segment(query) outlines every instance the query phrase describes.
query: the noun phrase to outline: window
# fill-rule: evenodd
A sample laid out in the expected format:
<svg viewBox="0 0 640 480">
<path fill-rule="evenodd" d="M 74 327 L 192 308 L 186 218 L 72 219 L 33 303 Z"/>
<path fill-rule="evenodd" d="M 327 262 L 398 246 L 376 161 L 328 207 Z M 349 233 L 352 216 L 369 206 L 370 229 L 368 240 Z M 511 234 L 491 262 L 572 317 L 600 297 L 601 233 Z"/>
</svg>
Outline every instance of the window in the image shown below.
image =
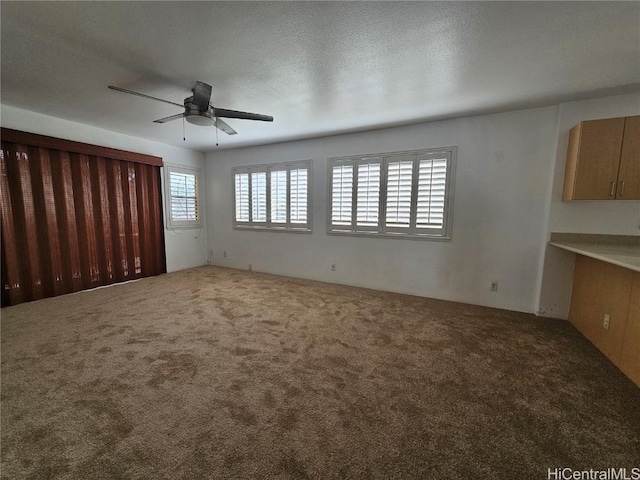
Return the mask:
<svg viewBox="0 0 640 480">
<path fill-rule="evenodd" d="M 166 188 L 168 188 L 166 207 L 168 228 L 201 228 L 202 224 L 199 203 L 199 197 L 200 171 L 196 169 L 187 167 L 165 164 L 166 176 Z"/>
<path fill-rule="evenodd" d="M 455 146 L 447 148 L 364 156 L 334 158 L 329 160 L 329 185 L 328 232 L 338 234 L 358 234 L 379 236 L 450 239 L 454 165 L 456 152 Z"/>
<path fill-rule="evenodd" d="M 294 231 L 307 232 L 311 231 L 309 186 L 310 182 L 310 161 L 302 162 L 265 165 L 249 167 L 238 167 L 233 169 L 234 201 L 234 227 L 264 229 L 275 231 Z"/>
</svg>

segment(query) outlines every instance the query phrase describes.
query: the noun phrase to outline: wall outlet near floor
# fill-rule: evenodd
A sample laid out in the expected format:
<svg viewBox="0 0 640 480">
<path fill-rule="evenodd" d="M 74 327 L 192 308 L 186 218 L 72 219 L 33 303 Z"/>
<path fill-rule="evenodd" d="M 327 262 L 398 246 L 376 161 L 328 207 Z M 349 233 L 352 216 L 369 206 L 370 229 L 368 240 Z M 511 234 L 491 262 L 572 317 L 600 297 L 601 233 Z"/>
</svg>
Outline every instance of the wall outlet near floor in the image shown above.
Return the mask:
<svg viewBox="0 0 640 480">
<path fill-rule="evenodd" d="M 225 251 L 227 250 L 223 251 L 223 257 L 226 258 L 227 256 L 227 251 Z"/>
<path fill-rule="evenodd" d="M 490 291 L 498 291 L 498 281 L 494 280 L 490 282 Z"/>
<path fill-rule="evenodd" d="M 336 265 L 335 263 L 331 265 L 331 271 L 336 271 Z"/>
<path fill-rule="evenodd" d="M 603 328 L 608 329 L 609 329 L 610 321 L 610 315 L 605 313 L 604 315 L 603 324 Z"/>
</svg>

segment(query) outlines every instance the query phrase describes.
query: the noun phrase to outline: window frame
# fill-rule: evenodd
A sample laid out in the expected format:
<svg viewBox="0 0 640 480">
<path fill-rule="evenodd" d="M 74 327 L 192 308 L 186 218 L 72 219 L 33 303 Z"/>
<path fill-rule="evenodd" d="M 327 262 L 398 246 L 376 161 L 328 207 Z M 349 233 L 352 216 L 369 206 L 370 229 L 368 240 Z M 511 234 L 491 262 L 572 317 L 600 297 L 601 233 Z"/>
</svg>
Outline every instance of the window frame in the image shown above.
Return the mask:
<svg viewBox="0 0 640 480">
<path fill-rule="evenodd" d="M 326 229 L 328 235 L 356 236 L 378 238 L 395 238 L 425 240 L 450 241 L 452 237 L 454 184 L 457 155 L 457 146 L 447 146 L 438 148 L 334 157 L 329 158 L 327 162 L 327 206 Z M 427 232 L 426 228 L 419 228 L 416 224 L 420 161 L 437 158 L 444 155 L 447 160 L 444 201 L 443 224 L 442 229 L 436 234 Z M 390 227 L 386 225 L 388 177 L 388 165 L 390 161 L 394 161 L 407 156 L 414 156 L 413 160 L 411 186 L 410 223 L 408 228 L 398 227 Z M 371 228 L 357 227 L 358 164 L 369 163 L 375 159 L 380 161 L 380 179 L 378 217 L 378 226 Z M 336 225 L 332 224 L 333 193 L 333 168 L 340 165 L 353 165 L 353 180 L 351 213 L 352 219 L 350 226 Z"/>
<path fill-rule="evenodd" d="M 164 171 L 165 214 L 166 228 L 171 230 L 178 229 L 203 229 L 202 208 L 201 169 L 191 166 L 167 163 L 165 162 L 163 167 Z M 174 220 L 172 212 L 171 176 L 171 172 L 195 176 L 196 192 L 196 220 Z"/>
<path fill-rule="evenodd" d="M 312 160 L 295 161 L 232 167 L 231 177 L 232 191 L 232 223 L 233 229 L 242 230 L 297 233 L 312 233 L 312 188 Z M 291 171 L 301 168 L 307 169 L 307 219 L 306 223 L 291 222 Z M 271 171 L 286 171 L 286 190 L 287 194 L 286 205 L 286 219 L 284 223 L 271 221 Z M 266 222 L 255 222 L 251 220 L 252 208 L 252 187 L 251 174 L 260 172 L 266 172 Z M 236 221 L 236 174 L 248 174 L 249 182 L 248 186 L 249 210 L 249 221 Z"/>
</svg>

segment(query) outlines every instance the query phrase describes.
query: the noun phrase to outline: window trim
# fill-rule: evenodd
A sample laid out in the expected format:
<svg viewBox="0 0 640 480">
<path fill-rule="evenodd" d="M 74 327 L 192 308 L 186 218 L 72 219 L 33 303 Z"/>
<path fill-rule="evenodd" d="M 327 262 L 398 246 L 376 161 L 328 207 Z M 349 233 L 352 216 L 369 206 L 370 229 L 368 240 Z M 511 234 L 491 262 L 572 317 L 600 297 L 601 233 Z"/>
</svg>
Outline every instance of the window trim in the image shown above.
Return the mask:
<svg viewBox="0 0 640 480">
<path fill-rule="evenodd" d="M 165 214 L 165 228 L 170 230 L 203 229 L 202 212 L 202 208 L 201 169 L 187 165 L 173 164 L 164 162 L 164 173 Z M 193 221 L 189 220 L 173 220 L 172 213 L 171 176 L 171 172 L 186 174 L 195 176 L 196 186 L 197 220 Z"/>
<path fill-rule="evenodd" d="M 265 231 L 270 232 L 301 233 L 312 233 L 313 229 L 312 213 L 313 205 L 312 196 L 313 185 L 312 180 L 313 176 L 312 171 L 313 161 L 310 159 L 294 161 L 232 167 L 231 177 L 232 215 L 232 225 L 235 230 Z M 236 205 L 235 176 L 239 173 L 248 173 L 250 180 L 252 173 L 266 172 L 266 197 L 267 201 L 266 210 L 267 222 L 237 222 L 236 217 Z M 291 192 L 290 185 L 291 171 L 299 167 L 305 167 L 307 171 L 307 222 L 303 224 L 291 222 Z M 271 174 L 273 170 L 278 171 L 286 170 L 287 200 L 286 223 L 271 223 Z M 249 218 L 251 218 L 252 204 L 251 194 L 253 188 L 249 180 Z"/>
<path fill-rule="evenodd" d="M 332 157 L 327 160 L 326 231 L 328 235 L 419 240 L 442 241 L 450 241 L 452 237 L 454 187 L 457 158 L 457 146 L 448 146 L 438 148 L 366 154 Z M 424 233 L 415 227 L 415 221 L 418 192 L 417 188 L 418 176 L 416 172 L 422 159 L 440 154 L 446 154 L 448 159 L 447 168 L 447 177 L 445 185 L 444 212 L 442 234 L 432 234 Z M 412 180 L 411 213 L 411 226 L 409 232 L 399 231 L 399 228 L 387 227 L 383 221 L 386 215 L 388 163 L 389 159 L 406 155 L 415 155 Z M 355 220 L 357 213 L 357 165 L 374 159 L 380 159 L 381 165 L 379 211 L 379 224 L 374 231 L 355 230 Z M 348 164 L 353 165 L 354 185 L 352 196 L 352 223 L 349 229 L 335 229 L 332 223 L 333 184 L 332 180 L 333 166 Z"/>
</svg>

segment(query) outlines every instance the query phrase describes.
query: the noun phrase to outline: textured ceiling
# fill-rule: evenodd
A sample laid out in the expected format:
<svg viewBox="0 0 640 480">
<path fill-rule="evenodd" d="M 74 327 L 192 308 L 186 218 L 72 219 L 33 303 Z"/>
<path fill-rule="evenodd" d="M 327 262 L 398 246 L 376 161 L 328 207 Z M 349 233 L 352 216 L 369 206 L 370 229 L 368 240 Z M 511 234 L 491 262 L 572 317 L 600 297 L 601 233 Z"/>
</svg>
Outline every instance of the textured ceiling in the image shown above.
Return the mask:
<svg viewBox="0 0 640 480">
<path fill-rule="evenodd" d="M 220 148 L 268 143 L 457 116 L 543 105 L 605 93 L 636 90 L 640 79 L 640 2 L 149 2 L 1 2 L 2 51 L 1 103 L 91 125 L 197 150 L 215 149 L 215 128 L 186 125 L 187 142 L 182 141 L 182 121 L 155 125 L 154 119 L 181 112 L 177 107 L 108 90 L 111 84 L 181 103 L 197 79 L 213 85 L 212 102 L 219 107 L 274 115 L 274 123 L 228 119 L 238 136 L 219 134 Z"/>
</svg>

